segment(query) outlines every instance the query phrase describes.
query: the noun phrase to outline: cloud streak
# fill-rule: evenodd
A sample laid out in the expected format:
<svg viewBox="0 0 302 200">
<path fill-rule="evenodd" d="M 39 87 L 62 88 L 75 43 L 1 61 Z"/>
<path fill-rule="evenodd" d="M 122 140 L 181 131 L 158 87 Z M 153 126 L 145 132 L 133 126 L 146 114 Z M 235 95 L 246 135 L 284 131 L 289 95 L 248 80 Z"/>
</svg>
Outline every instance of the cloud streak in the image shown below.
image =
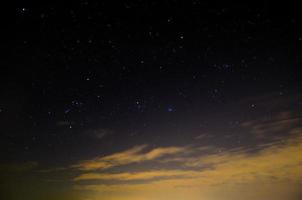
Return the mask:
<svg viewBox="0 0 302 200">
<path fill-rule="evenodd" d="M 179 157 L 177 170 L 165 169 L 152 171 L 148 170 L 130 173 L 126 172 L 118 173 L 85 173 L 73 178 L 75 182 L 86 180 L 112 180 L 117 181 L 112 184 L 90 184 L 78 185 L 77 189 L 92 191 L 113 197 L 113 199 L 122 199 L 123 194 L 130 194 L 128 198 L 138 199 L 144 195 L 144 199 L 165 199 L 162 197 L 177 199 L 185 198 L 184 194 L 186 194 L 188 199 L 196 200 L 201 198 L 208 199 L 217 199 L 220 193 L 220 198 L 224 195 L 224 199 L 246 199 L 250 200 L 256 198 L 262 200 L 269 198 L 274 199 L 282 199 L 295 200 L 293 195 L 298 194 L 299 189 L 295 186 L 302 182 L 302 129 L 299 128 L 291 130 L 296 135 L 283 142 L 275 142 L 269 144 L 257 152 L 249 153 L 242 149 L 225 151 L 219 154 L 215 154 L 196 157 L 192 155 L 188 157 L 183 157 L 175 152 L 180 152 L 193 151 L 185 148 L 158 148 L 145 153 L 141 153 L 145 146 L 138 146 L 126 151 L 108 156 L 105 160 L 114 158 L 118 158 L 124 161 L 125 155 L 135 157 L 131 159 L 126 158 L 127 162 L 141 162 L 154 159 L 165 155 L 169 155 Z M 132 183 L 133 181 L 141 180 L 144 182 Z M 238 191 L 247 191 L 242 193 L 239 195 Z M 193 166 L 195 170 L 190 170 Z M 278 192 L 273 192 L 278 188 Z M 143 155 L 144 159 L 139 157 Z M 224 188 L 228 188 L 227 192 Z M 153 196 L 156 192 L 157 196 Z"/>
<path fill-rule="evenodd" d="M 256 138 L 261 139 L 276 137 L 278 135 L 283 135 L 288 132 L 288 130 L 300 125 L 302 121 L 302 119 L 300 115 L 296 115 L 292 112 L 282 112 L 275 115 L 268 119 L 254 120 L 249 121 L 242 123 L 242 127 L 248 129 L 251 133 L 255 135 Z"/>
<path fill-rule="evenodd" d="M 86 173 L 82 174 L 75 178 L 74 177 L 74 181 L 91 180 L 112 180 L 123 181 L 144 180 L 151 180 L 157 178 L 166 178 L 187 177 L 191 177 L 195 176 L 199 174 L 200 173 L 196 171 L 184 170 L 154 170 L 152 171 L 145 171 L 141 172 L 125 173 Z"/>
<path fill-rule="evenodd" d="M 102 170 L 111 168 L 124 165 L 135 163 L 139 163 L 141 162 L 154 160 L 160 158 L 164 156 L 177 154 L 185 151 L 186 147 L 162 147 L 153 149 L 149 151 L 145 152 L 144 151 L 147 147 L 147 145 L 139 145 L 141 146 L 136 146 L 128 150 L 121 152 L 102 157 L 98 157 L 91 160 L 86 160 L 72 166 L 72 168 L 76 168 L 77 169 L 86 171 L 97 170 Z"/>
</svg>

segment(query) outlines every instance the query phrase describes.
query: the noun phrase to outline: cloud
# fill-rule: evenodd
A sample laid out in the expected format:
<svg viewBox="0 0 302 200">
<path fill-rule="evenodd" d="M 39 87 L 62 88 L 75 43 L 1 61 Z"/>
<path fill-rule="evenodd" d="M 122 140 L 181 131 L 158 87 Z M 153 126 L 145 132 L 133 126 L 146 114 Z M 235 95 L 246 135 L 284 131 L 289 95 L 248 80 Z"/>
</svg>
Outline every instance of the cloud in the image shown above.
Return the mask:
<svg viewBox="0 0 302 200">
<path fill-rule="evenodd" d="M 293 112 L 279 112 L 269 119 L 263 118 L 247 122 L 242 124 L 243 132 L 248 131 L 257 136 L 262 135 L 265 140 L 252 147 L 240 146 L 232 149 L 222 148 L 208 144 L 208 146 L 164 147 L 149 149 L 147 145 L 135 146 L 129 149 L 106 156 L 80 162 L 72 167 L 81 170 L 78 174 L 74 176 L 73 181 L 76 190 L 84 191 L 92 194 L 88 199 L 95 200 L 101 199 L 122 200 L 159 200 L 170 199 L 179 200 L 183 199 L 198 200 L 215 200 L 219 199 L 228 200 L 257 200 L 297 200 L 301 194 L 302 174 L 302 135 L 301 118 Z M 133 163 L 140 164 L 137 171 L 124 166 Z M 143 162 L 147 161 L 152 161 L 152 167 Z M 106 172 L 94 171 L 108 169 Z"/>
<path fill-rule="evenodd" d="M 133 163 L 138 163 L 146 161 L 154 160 L 161 157 L 168 155 L 171 155 L 183 152 L 187 148 L 183 147 L 166 147 L 156 148 L 151 150 L 147 152 L 143 152 L 147 147 L 147 145 L 139 145 L 141 146 L 136 146 L 132 148 L 122 152 L 112 154 L 107 156 L 94 158 L 95 159 L 83 161 L 79 163 L 72 166 L 72 168 L 76 168 L 76 169 L 88 171 L 91 170 L 101 170 L 108 169 L 113 167 L 125 165 Z"/>
<path fill-rule="evenodd" d="M 124 173 L 85 173 L 80 175 L 75 178 L 74 177 L 74 181 L 89 180 L 114 180 L 123 181 L 142 180 L 149 180 L 157 178 L 165 178 L 186 177 L 193 177 L 194 175 L 198 175 L 199 173 L 195 171 L 191 171 L 187 170 L 186 171 L 182 170 L 154 170 L 152 171 L 135 172 L 131 173 L 126 172 Z"/>
<path fill-rule="evenodd" d="M 199 140 L 207 138 L 209 135 L 209 134 L 204 133 L 202 134 L 201 134 L 195 137 L 194 139 Z"/>
<path fill-rule="evenodd" d="M 302 137 L 300 136 L 289 139 L 286 143 L 274 143 L 260 151 L 256 153 L 247 153 L 243 150 L 235 152 L 226 152 L 219 154 L 205 156 L 194 160 L 190 160 L 190 162 L 184 163 L 188 166 L 200 166 L 207 165 L 211 166 L 211 170 L 205 170 L 201 173 L 205 182 L 206 179 L 210 183 L 214 184 L 228 182 L 244 183 L 248 181 L 255 181 L 264 180 L 268 181 L 275 180 L 300 180 L 302 177 Z"/>
<path fill-rule="evenodd" d="M 101 128 L 97 128 L 99 129 L 94 129 L 88 130 L 84 133 L 98 139 L 102 139 L 109 135 L 113 134 L 114 132 L 113 130 L 109 129 Z"/>
<path fill-rule="evenodd" d="M 302 129 L 298 128 L 292 130 L 296 135 L 289 138 L 284 142 L 274 142 L 269 144 L 257 152 L 249 153 L 243 149 L 231 150 L 216 154 L 194 157 L 196 156 L 182 157 L 182 162 L 180 162 L 177 170 L 168 169 L 153 171 L 145 171 L 129 173 L 128 172 L 116 173 L 87 173 L 80 175 L 74 179 L 75 181 L 84 180 L 114 180 L 118 182 L 111 184 L 89 184 L 77 185 L 76 189 L 93 191 L 98 194 L 107 195 L 113 199 L 123 199 L 122 196 L 129 199 L 144 199 L 148 200 L 169 198 L 179 200 L 184 198 L 192 200 L 203 199 L 209 200 L 224 199 L 228 200 L 233 199 L 244 199 L 248 200 L 257 199 L 262 200 L 269 199 L 280 200 L 285 199 L 290 200 L 294 200 L 294 196 L 299 194 L 300 189 L 296 186 L 302 182 Z M 130 150 L 136 154 L 141 154 L 142 147 L 137 147 Z M 126 182 L 134 180 L 144 180 L 146 181 L 136 183 Z M 150 158 L 156 157 L 161 154 L 156 153 L 152 153 Z M 189 167 L 194 167 L 198 169 L 192 171 Z"/>
<path fill-rule="evenodd" d="M 264 139 L 268 137 L 272 138 L 272 136 L 276 136 L 275 137 L 286 134 L 288 133 L 288 130 L 300 125 L 302 122 L 302 117 L 292 112 L 286 111 L 282 111 L 284 112 L 280 112 L 269 118 L 264 118 L 257 120 L 253 120 L 245 122 L 241 124 L 242 127 L 247 129 L 259 139 Z"/>
</svg>

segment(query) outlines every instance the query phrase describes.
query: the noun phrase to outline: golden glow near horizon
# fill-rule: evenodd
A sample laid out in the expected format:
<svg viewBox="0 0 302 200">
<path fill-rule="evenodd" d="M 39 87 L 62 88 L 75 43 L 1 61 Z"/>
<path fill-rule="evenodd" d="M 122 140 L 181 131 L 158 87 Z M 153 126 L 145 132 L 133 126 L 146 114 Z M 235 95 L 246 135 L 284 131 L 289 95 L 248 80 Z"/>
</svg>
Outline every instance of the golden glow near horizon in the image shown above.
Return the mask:
<svg viewBox="0 0 302 200">
<path fill-rule="evenodd" d="M 76 189 L 88 191 L 93 191 L 96 195 L 93 199 L 98 199 L 102 196 L 107 197 L 104 199 L 163 199 L 167 198 L 180 199 L 198 199 L 202 198 L 207 199 L 238 199 L 241 197 L 245 199 L 251 199 L 255 198 L 263 200 L 269 198 L 274 199 L 295 198 L 290 196 L 300 191 L 298 185 L 302 178 L 302 136 L 295 136 L 281 143 L 272 143 L 267 147 L 255 153 L 247 153 L 242 150 L 198 157 L 183 157 L 179 160 L 181 169 L 175 170 L 149 170 L 130 173 L 126 172 L 118 173 L 83 173 L 73 179 L 77 182 L 85 180 L 98 180 L 101 182 L 106 180 L 119 181 L 112 184 L 91 184 L 77 185 Z M 194 166 L 196 170 L 190 170 L 186 168 Z M 144 182 L 128 182 L 126 181 L 140 180 Z M 302 129 L 292 130 L 298 132 L 302 132 Z M 119 158 L 124 160 L 124 157 Z"/>
<path fill-rule="evenodd" d="M 170 199 L 177 200 L 187 199 L 192 200 L 255 200 L 297 200 L 301 197 L 302 167 L 302 131 L 300 118 L 295 118 L 289 113 L 280 113 L 273 122 L 258 122 L 254 121 L 243 123 L 241 126 L 252 131 L 258 139 L 260 134 L 265 138 L 265 133 L 275 128 L 286 132 L 287 137 L 281 138 L 262 143 L 254 147 L 243 147 L 227 149 L 214 146 L 200 146 L 196 144 L 181 146 L 158 147 L 152 148 L 147 145 L 137 145 L 119 152 L 82 161 L 54 170 L 45 170 L 43 174 L 51 173 L 55 175 L 59 173 L 64 174 L 68 173 L 74 174 L 67 179 L 67 185 L 72 188 L 68 192 L 57 199 L 98 200 L 162 200 Z M 1 170 L 8 169 L 21 172 L 33 169 L 39 165 L 35 162 L 30 162 L 17 166 L 1 166 Z"/>
</svg>

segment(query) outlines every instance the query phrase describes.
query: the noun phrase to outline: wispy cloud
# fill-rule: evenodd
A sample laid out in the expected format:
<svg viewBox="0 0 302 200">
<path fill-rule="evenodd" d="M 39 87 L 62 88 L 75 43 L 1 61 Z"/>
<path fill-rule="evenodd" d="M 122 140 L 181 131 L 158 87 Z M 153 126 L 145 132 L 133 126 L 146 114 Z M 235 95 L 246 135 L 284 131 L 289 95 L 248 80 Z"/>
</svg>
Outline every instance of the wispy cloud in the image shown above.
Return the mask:
<svg viewBox="0 0 302 200">
<path fill-rule="evenodd" d="M 195 157 L 196 156 L 182 157 L 177 170 L 167 169 L 152 171 L 145 171 L 130 173 L 126 172 L 118 173 L 85 173 L 76 177 L 74 181 L 87 180 L 114 180 L 119 182 L 110 185 L 104 184 L 96 184 L 92 185 L 86 184 L 77 186 L 77 189 L 91 190 L 105 195 L 109 194 L 119 200 L 119 195 L 131 193 L 133 199 L 139 199 L 143 193 L 146 199 L 156 199 L 153 195 L 157 193 L 157 199 L 169 198 L 178 199 L 185 198 L 184 194 L 188 195 L 187 198 L 195 200 L 202 198 L 209 199 L 214 199 L 221 198 L 225 195 L 224 199 L 263 199 L 271 198 L 280 200 L 283 198 L 290 200 L 295 199 L 290 195 L 299 193 L 299 189 L 295 185 L 302 181 L 302 129 L 297 128 L 292 130 L 296 135 L 292 136 L 283 142 L 274 142 L 269 144 L 257 152 L 249 153 L 242 149 L 226 151 L 217 154 Z M 152 150 L 144 154 L 149 154 L 149 159 L 158 157 L 164 154 L 155 152 L 175 152 L 177 151 Z M 142 154 L 143 145 L 126 151 L 126 155 Z M 145 180 L 144 182 L 134 183 L 126 182 L 134 180 Z M 148 159 L 135 158 L 135 160 L 143 161 Z M 238 190 L 247 192 L 239 195 Z M 112 156 L 115 157 L 124 157 L 125 152 L 120 156 Z M 196 170 L 189 170 L 194 166 Z M 254 195 L 256 189 L 258 197 Z M 184 151 L 180 147 L 178 151 Z M 279 188 L 277 192 L 273 192 L 277 188 Z M 224 188 L 228 188 L 227 192 Z"/>
<path fill-rule="evenodd" d="M 302 135 L 301 118 L 291 111 L 277 113 L 268 119 L 263 118 L 243 123 L 241 127 L 243 132 L 252 133 L 259 139 L 264 138 L 254 146 L 239 146 L 235 148 L 224 148 L 211 144 L 204 146 L 193 145 L 180 147 L 176 146 L 151 148 L 146 145 L 139 145 L 123 151 L 78 162 L 71 167 L 78 170 L 72 180 L 76 189 L 94 194 L 88 197 L 92 200 L 98 200 L 101 194 L 103 199 L 125 200 L 157 200 L 172 199 L 179 200 L 183 199 L 198 200 L 202 199 L 211 200 L 221 199 L 228 200 L 236 200 L 240 199 L 251 200 L 255 199 L 262 200 L 272 199 L 277 200 L 298 200 L 295 196 L 300 195 L 301 189 L 297 186 L 302 183 Z M 128 165 L 136 163 L 139 168 L 133 168 L 129 171 Z M 201 135 L 196 139 L 203 139 L 208 135 Z M 149 162 L 156 168 L 150 167 Z"/>
<path fill-rule="evenodd" d="M 107 156 L 94 158 L 95 159 L 83 161 L 79 163 L 72 166 L 74 168 L 81 170 L 87 170 L 85 171 L 94 170 L 101 170 L 133 163 L 138 163 L 140 162 L 153 160 L 167 155 L 171 155 L 183 152 L 187 148 L 183 147 L 162 147 L 153 149 L 146 152 L 143 151 L 147 149 L 147 145 L 139 145 L 141 146 L 136 146 L 132 148 L 122 152 L 112 154 Z"/>
<path fill-rule="evenodd" d="M 210 135 L 206 133 L 202 133 L 204 134 L 201 134 L 195 137 L 194 139 L 199 140 L 204 139 Z"/>
<path fill-rule="evenodd" d="M 293 128 L 301 124 L 302 122 L 302 117 L 292 112 L 286 111 L 285 112 L 281 112 L 274 115 L 268 118 L 263 118 L 261 119 L 248 121 L 241 124 L 243 128 L 245 128 L 253 134 L 254 134 L 256 138 L 260 139 L 276 137 L 281 135 L 288 134 L 288 130 Z"/>
<path fill-rule="evenodd" d="M 165 178 L 186 177 L 192 177 L 199 174 L 200 173 L 196 171 L 184 170 L 154 170 L 152 171 L 146 171 L 129 173 L 125 172 L 126 173 L 86 173 L 82 174 L 75 178 L 74 177 L 74 181 L 89 180 L 115 180 L 121 181 L 142 180 L 150 180 L 156 178 Z"/>
<path fill-rule="evenodd" d="M 85 134 L 90 136 L 94 138 L 101 139 L 103 139 L 108 136 L 114 134 L 114 131 L 110 129 L 102 128 L 98 128 L 96 129 L 90 129 L 85 131 Z"/>
</svg>

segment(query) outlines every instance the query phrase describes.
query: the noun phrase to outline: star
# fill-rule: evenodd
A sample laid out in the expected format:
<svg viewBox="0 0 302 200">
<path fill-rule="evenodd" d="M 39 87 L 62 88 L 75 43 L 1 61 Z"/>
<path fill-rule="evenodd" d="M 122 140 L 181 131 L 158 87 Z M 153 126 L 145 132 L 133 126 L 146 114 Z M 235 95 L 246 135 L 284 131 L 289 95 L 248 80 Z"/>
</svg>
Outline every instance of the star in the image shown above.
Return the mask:
<svg viewBox="0 0 302 200">
<path fill-rule="evenodd" d="M 170 107 L 166 110 L 169 112 L 173 112 L 175 110 L 171 107 Z"/>
<path fill-rule="evenodd" d="M 64 110 L 65 115 L 66 114 L 70 112 L 71 110 L 72 109 L 68 108 Z"/>
</svg>

